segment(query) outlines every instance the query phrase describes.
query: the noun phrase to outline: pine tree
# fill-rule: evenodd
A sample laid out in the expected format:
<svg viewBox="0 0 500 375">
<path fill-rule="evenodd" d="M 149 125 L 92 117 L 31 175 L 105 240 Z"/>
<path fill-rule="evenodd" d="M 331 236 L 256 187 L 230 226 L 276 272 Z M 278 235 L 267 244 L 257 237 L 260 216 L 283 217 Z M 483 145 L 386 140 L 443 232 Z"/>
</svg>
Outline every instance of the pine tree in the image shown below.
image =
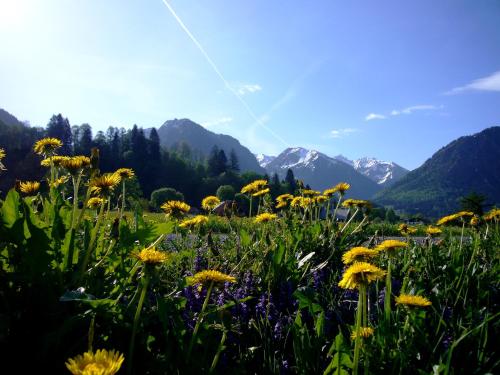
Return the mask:
<svg viewBox="0 0 500 375">
<path fill-rule="evenodd" d="M 229 163 L 229 169 L 234 172 L 239 172 L 240 170 L 239 162 L 238 158 L 234 149 L 231 149 Z"/>
<path fill-rule="evenodd" d="M 287 173 L 285 178 L 285 182 L 287 186 L 288 191 L 290 194 L 294 194 L 297 188 L 297 184 L 292 170 L 288 168 Z"/>
<path fill-rule="evenodd" d="M 70 124 L 68 119 L 64 117 L 60 114 L 52 116 L 47 125 L 47 136 L 60 139 L 63 143 L 61 150 L 60 149 L 61 154 L 71 154 L 73 148 L 72 141 L 72 133 Z"/>
</svg>

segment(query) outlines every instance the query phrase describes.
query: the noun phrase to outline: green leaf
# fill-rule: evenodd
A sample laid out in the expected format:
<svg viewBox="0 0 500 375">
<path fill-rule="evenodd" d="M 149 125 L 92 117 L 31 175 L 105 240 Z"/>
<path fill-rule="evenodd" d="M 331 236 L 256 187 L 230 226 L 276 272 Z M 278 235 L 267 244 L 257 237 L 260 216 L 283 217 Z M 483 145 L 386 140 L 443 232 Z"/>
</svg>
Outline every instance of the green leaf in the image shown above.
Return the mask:
<svg viewBox="0 0 500 375">
<path fill-rule="evenodd" d="M 12 228 L 21 217 L 20 208 L 20 197 L 18 193 L 12 188 L 8 193 L 4 202 L 0 210 L 1 216 L 2 221 L 5 227 Z"/>
<path fill-rule="evenodd" d="M 248 233 L 248 232 L 243 229 L 241 229 L 240 232 L 240 240 L 241 246 L 245 247 L 250 245 L 251 241 L 251 237 Z"/>
<path fill-rule="evenodd" d="M 318 338 L 322 337 L 324 330 L 325 315 L 324 311 L 321 311 L 316 321 L 315 328 L 316 334 Z"/>
</svg>

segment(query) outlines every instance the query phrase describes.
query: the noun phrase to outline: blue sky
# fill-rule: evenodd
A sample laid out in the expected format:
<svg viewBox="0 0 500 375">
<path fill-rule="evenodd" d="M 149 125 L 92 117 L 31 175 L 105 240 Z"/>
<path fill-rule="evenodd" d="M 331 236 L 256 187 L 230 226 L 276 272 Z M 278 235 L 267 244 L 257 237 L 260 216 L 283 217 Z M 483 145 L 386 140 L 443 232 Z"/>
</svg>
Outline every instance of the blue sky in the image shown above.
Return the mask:
<svg viewBox="0 0 500 375">
<path fill-rule="evenodd" d="M 254 152 L 277 154 L 289 145 L 313 148 L 331 155 L 342 154 L 350 158 L 369 156 L 395 161 L 407 168 L 416 168 L 441 147 L 457 137 L 470 134 L 500 123 L 500 2 L 496 0 L 340 1 L 294 1 L 150 0 L 0 0 L 0 106 L 33 125 L 45 125 L 52 114 L 61 112 L 74 124 L 89 123 L 98 131 L 111 125 L 129 128 L 135 123 L 144 127 L 159 126 L 167 119 L 187 117 L 218 133 L 230 134 Z M 178 18 L 167 8 L 169 4 Z"/>
</svg>

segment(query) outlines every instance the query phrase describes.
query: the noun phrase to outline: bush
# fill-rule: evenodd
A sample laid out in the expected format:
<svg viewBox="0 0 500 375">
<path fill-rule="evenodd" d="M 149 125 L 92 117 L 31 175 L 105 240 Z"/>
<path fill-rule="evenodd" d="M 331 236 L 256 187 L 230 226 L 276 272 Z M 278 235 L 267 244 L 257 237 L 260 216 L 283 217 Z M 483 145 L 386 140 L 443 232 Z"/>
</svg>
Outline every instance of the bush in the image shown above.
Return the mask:
<svg viewBox="0 0 500 375">
<path fill-rule="evenodd" d="M 222 201 L 227 200 L 233 200 L 235 195 L 235 189 L 230 185 L 222 185 L 217 189 L 216 194 L 218 198 Z"/>
<path fill-rule="evenodd" d="M 179 192 L 172 188 L 161 188 L 152 192 L 150 202 L 150 206 L 155 210 L 159 210 L 161 205 L 167 201 L 171 200 L 175 200 L 184 201 L 184 195 L 180 192 Z"/>
</svg>

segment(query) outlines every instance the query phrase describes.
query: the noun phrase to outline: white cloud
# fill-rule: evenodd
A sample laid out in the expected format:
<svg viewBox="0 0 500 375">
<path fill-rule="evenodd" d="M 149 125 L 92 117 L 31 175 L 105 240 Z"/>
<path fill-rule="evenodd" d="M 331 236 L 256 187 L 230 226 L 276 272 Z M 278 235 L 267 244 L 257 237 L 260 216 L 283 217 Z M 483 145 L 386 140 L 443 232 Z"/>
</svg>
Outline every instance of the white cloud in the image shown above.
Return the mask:
<svg viewBox="0 0 500 375">
<path fill-rule="evenodd" d="M 329 136 L 331 138 L 342 138 L 351 134 L 359 131 L 359 129 L 351 128 L 345 128 L 341 129 L 334 129 L 330 131 Z"/>
<path fill-rule="evenodd" d="M 217 127 L 215 126 L 227 125 L 233 121 L 233 118 L 229 117 L 223 117 L 210 121 L 202 122 L 201 125 L 206 128 Z"/>
<path fill-rule="evenodd" d="M 378 120 L 386 119 L 390 116 L 408 115 L 418 111 L 432 111 L 444 108 L 443 104 L 439 106 L 427 104 L 421 105 L 416 105 L 408 107 L 401 109 L 394 109 L 388 115 L 373 113 L 368 114 L 365 118 L 365 121 Z"/>
<path fill-rule="evenodd" d="M 413 112 L 427 110 L 427 111 L 440 109 L 444 107 L 443 106 L 427 105 L 414 105 L 416 106 L 412 106 L 402 109 L 398 110 L 394 110 L 389 113 L 393 116 L 395 116 L 403 114 L 412 114 Z"/>
<path fill-rule="evenodd" d="M 463 86 L 457 87 L 445 93 L 447 95 L 451 95 L 461 93 L 467 91 L 495 91 L 500 92 L 500 71 L 497 71 L 489 76 L 477 79 Z"/>
<path fill-rule="evenodd" d="M 237 83 L 233 83 L 232 86 L 235 91 L 240 95 L 244 95 L 249 93 L 252 94 L 258 92 L 262 90 L 262 87 L 258 84 L 249 84 Z"/>
<path fill-rule="evenodd" d="M 381 114 L 371 113 L 365 117 L 365 121 L 378 120 L 386 119 L 386 116 Z"/>
</svg>

